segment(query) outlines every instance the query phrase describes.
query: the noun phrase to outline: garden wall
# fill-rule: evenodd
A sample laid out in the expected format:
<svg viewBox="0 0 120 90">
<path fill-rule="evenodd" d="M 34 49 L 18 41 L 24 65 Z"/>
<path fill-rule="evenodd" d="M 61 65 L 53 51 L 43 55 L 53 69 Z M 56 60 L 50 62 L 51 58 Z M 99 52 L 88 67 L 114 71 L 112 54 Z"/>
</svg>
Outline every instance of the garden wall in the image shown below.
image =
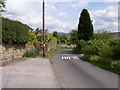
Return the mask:
<svg viewBox="0 0 120 90">
<path fill-rule="evenodd" d="M 4 44 L 0 45 L 0 58 L 2 61 L 7 60 L 9 60 L 17 58 L 22 57 L 26 50 L 29 50 L 34 49 L 34 44 L 32 43 L 28 43 L 25 45 L 11 44 Z"/>
</svg>

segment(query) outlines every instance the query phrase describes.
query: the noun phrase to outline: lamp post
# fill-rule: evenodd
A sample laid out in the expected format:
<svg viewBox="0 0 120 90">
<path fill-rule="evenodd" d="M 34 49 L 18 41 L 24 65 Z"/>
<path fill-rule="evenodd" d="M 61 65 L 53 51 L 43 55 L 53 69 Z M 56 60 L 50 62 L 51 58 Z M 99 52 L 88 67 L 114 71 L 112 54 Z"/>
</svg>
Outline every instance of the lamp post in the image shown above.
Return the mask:
<svg viewBox="0 0 120 90">
<path fill-rule="evenodd" d="M 45 44 L 45 1 L 43 0 L 43 44 Z M 45 57 L 45 46 L 43 49 L 43 57 Z"/>
</svg>

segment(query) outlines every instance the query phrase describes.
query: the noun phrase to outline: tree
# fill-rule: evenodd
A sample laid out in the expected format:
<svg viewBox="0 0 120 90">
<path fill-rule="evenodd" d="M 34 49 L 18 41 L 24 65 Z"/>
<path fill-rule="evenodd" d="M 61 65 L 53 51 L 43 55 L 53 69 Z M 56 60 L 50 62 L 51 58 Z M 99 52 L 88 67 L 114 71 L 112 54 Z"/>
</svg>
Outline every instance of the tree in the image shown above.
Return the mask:
<svg viewBox="0 0 120 90">
<path fill-rule="evenodd" d="M 4 11 L 3 7 L 4 9 L 6 5 L 5 4 L 5 0 L 0 0 L 0 12 L 4 12 Z"/>
<path fill-rule="evenodd" d="M 78 30 L 78 40 L 81 40 L 82 39 L 86 41 L 91 39 L 92 37 L 93 39 L 93 27 L 92 22 L 90 18 L 90 16 L 87 10 L 88 9 L 83 9 L 81 15 L 79 19 Z"/>
<path fill-rule="evenodd" d="M 70 43 L 75 44 L 75 42 L 77 39 L 77 30 L 72 30 L 70 33 Z"/>
<path fill-rule="evenodd" d="M 58 43 L 65 43 L 69 42 L 70 39 L 69 36 L 65 35 L 58 35 L 57 40 L 58 38 Z"/>
<path fill-rule="evenodd" d="M 33 32 L 29 33 L 29 41 L 32 42 L 37 43 L 38 42 L 37 37 L 35 34 L 36 33 L 31 33 Z"/>
<path fill-rule="evenodd" d="M 53 33 L 53 37 L 58 37 L 58 32 L 56 31 L 54 32 Z"/>
<path fill-rule="evenodd" d="M 102 29 L 100 30 L 99 30 L 94 34 L 94 38 L 99 40 L 100 38 L 101 40 L 108 39 L 112 39 L 112 33 L 109 31 Z"/>
</svg>

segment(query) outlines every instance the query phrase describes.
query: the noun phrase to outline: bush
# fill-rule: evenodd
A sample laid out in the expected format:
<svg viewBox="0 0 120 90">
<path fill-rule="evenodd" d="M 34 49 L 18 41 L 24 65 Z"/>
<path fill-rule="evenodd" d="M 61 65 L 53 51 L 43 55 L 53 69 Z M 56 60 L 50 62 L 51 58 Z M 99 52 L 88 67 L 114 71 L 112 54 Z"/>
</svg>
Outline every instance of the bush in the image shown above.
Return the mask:
<svg viewBox="0 0 120 90">
<path fill-rule="evenodd" d="M 96 40 L 91 40 L 86 43 L 87 44 L 83 46 L 82 51 L 84 54 L 97 55 L 99 55 L 99 51 L 100 52 L 102 47 L 104 43 L 102 40 L 98 40 L 94 39 Z"/>
<path fill-rule="evenodd" d="M 104 44 L 99 52 L 100 57 L 109 58 L 109 59 L 112 58 L 113 53 L 111 47 L 106 43 L 104 43 Z"/>
<path fill-rule="evenodd" d="M 99 62 L 100 58 L 100 56 L 96 55 L 92 55 L 90 58 L 90 62 L 94 62 L 95 63 Z"/>
<path fill-rule="evenodd" d="M 79 49 L 83 51 L 84 55 L 83 59 L 86 61 L 90 62 L 97 66 L 102 68 L 108 70 L 117 74 L 120 74 L 120 69 L 119 71 L 120 67 L 120 60 L 119 62 L 120 58 L 120 54 L 119 56 L 120 52 L 120 41 L 114 40 L 110 41 L 112 40 L 91 40 L 87 42 L 86 45 L 85 45 L 81 48 Z"/>
<path fill-rule="evenodd" d="M 83 60 L 86 61 L 90 62 L 90 55 L 87 54 L 83 56 Z"/>
<path fill-rule="evenodd" d="M 6 18 L 2 18 L 2 39 L 3 43 L 8 43 L 12 44 L 10 43 L 24 44 L 28 42 L 29 36 L 29 31 L 31 28 L 30 27 L 26 25 L 21 23 L 22 22 L 10 20 Z"/>
<path fill-rule="evenodd" d="M 86 44 L 87 43 L 83 40 L 77 40 L 76 42 L 76 46 L 77 47 L 73 48 L 74 53 L 82 53 L 82 49 Z"/>
<path fill-rule="evenodd" d="M 26 51 L 24 55 L 22 56 L 25 57 L 34 57 L 39 55 L 39 51 L 37 50 L 29 50 L 31 51 Z"/>
<path fill-rule="evenodd" d="M 30 32 L 32 33 L 29 33 L 29 41 L 31 42 L 38 43 L 37 37 L 34 33 Z"/>
<path fill-rule="evenodd" d="M 111 47 L 112 49 L 113 54 L 112 58 L 116 60 L 119 60 L 120 58 L 120 40 L 117 44 Z"/>
</svg>

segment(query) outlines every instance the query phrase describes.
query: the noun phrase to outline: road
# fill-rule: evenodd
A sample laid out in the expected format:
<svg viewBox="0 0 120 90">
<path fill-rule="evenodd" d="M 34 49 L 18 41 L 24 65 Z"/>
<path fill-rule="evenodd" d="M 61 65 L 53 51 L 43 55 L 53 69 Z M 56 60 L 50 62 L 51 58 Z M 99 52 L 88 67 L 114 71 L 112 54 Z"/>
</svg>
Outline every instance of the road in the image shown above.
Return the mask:
<svg viewBox="0 0 120 90">
<path fill-rule="evenodd" d="M 61 52 L 53 58 L 53 67 L 56 74 L 56 76 L 59 82 L 61 88 L 118 88 L 118 75 L 115 74 L 105 70 L 99 68 L 89 63 L 82 60 L 83 59 L 78 58 L 79 55 L 72 54 L 71 51 L 67 50 Z"/>
</svg>

